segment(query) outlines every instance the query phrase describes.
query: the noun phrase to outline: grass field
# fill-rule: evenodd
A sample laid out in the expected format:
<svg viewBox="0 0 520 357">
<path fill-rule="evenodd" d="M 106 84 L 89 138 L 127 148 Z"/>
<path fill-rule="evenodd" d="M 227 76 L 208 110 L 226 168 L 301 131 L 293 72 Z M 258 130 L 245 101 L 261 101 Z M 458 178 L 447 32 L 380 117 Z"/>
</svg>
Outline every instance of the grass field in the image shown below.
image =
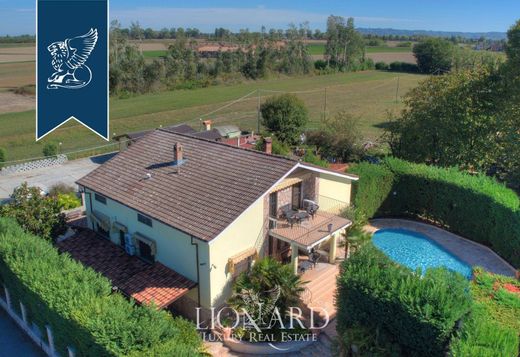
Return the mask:
<svg viewBox="0 0 520 357">
<path fill-rule="evenodd" d="M 370 54 L 371 53 L 411 53 L 412 51 L 410 47 L 398 47 L 380 46 L 376 46 L 370 47 L 369 45 L 366 49 L 366 53 Z M 314 56 L 319 55 L 325 55 L 325 43 L 312 43 L 308 45 L 310 55 Z"/>
<path fill-rule="evenodd" d="M 157 58 L 166 56 L 167 52 L 167 50 L 146 50 L 148 51 L 143 51 L 143 56 L 146 58 Z"/>
<path fill-rule="evenodd" d="M 325 87 L 327 96 L 326 115 L 332 115 L 343 108 L 360 118 L 360 129 L 367 138 L 376 138 L 382 131 L 381 127 L 387 119 L 387 112 L 402 109 L 402 102 L 395 102 L 397 80 L 396 74 L 376 71 L 352 73 L 310 77 L 280 78 L 230 85 L 216 86 L 192 90 L 181 90 L 138 96 L 125 99 L 112 98 L 110 102 L 111 135 L 186 122 L 199 129 L 200 117 L 256 90 L 260 90 L 260 96 L 255 94 L 212 115 L 203 117 L 213 119 L 217 124 L 232 123 L 237 124 L 244 129 L 256 129 L 256 125 L 258 98 L 261 102 L 276 91 L 298 91 L 297 95 L 304 101 L 309 109 L 311 122 L 308 127 L 317 127 L 323 118 L 325 107 Z M 62 152 L 66 152 L 107 143 L 77 123 L 70 123 L 58 129 L 36 144 L 34 140 L 35 122 L 35 110 L 0 115 L 0 147 L 6 148 L 9 160 L 23 159 L 40 156 L 43 145 L 46 141 L 62 142 Z M 415 86 L 423 77 L 419 75 L 400 75 L 400 95 Z"/>
</svg>

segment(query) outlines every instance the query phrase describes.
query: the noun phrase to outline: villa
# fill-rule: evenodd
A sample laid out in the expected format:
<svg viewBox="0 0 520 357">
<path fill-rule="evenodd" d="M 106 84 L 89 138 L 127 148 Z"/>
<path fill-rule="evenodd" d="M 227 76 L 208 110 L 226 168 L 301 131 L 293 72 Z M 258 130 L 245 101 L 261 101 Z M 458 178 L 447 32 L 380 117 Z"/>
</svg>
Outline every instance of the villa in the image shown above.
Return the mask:
<svg viewBox="0 0 520 357">
<path fill-rule="evenodd" d="M 84 196 L 89 229 L 60 243 L 60 248 L 110 278 L 114 286 L 140 303 L 153 303 L 162 308 L 172 308 L 192 317 L 197 306 L 206 312 L 212 307 L 221 307 L 230 295 L 233 282 L 238 274 L 247 270 L 258 257 L 270 256 L 291 265 L 297 274 L 303 269 L 300 257 L 316 251 L 322 252 L 321 261 L 334 262 L 339 237 L 352 222 L 340 216 L 341 210 L 350 205 L 352 183 L 358 176 L 337 172 L 264 152 L 250 150 L 164 129 L 158 129 L 144 136 L 128 148 L 77 182 Z M 266 140 L 266 151 L 270 150 L 270 140 Z"/>
</svg>

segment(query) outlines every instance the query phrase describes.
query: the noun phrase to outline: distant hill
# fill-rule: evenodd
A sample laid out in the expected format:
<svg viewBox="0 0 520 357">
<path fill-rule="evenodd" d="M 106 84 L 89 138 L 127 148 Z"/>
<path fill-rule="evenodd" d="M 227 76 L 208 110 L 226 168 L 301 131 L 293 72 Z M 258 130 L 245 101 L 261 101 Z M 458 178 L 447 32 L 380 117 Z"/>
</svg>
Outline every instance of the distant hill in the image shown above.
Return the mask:
<svg viewBox="0 0 520 357">
<path fill-rule="evenodd" d="M 382 36 L 384 35 L 413 36 L 447 37 L 458 36 L 465 38 L 472 39 L 478 39 L 482 37 L 492 40 L 500 40 L 508 38 L 506 32 L 460 32 L 440 31 L 418 30 L 403 30 L 388 28 L 357 28 L 358 31 L 364 34 L 370 34 Z"/>
</svg>

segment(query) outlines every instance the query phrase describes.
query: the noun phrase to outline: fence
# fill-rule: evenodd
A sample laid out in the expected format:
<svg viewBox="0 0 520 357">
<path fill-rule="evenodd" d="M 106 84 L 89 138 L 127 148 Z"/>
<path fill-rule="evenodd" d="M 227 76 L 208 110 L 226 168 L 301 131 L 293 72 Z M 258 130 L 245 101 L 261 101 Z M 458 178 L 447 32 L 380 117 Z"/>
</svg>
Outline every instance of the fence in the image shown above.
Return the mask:
<svg viewBox="0 0 520 357">
<path fill-rule="evenodd" d="M 33 341 L 37 345 L 50 357 L 59 357 L 55 350 L 52 328 L 48 325 L 45 326 L 45 335 L 42 335 L 40 328 L 36 324 L 31 324 L 28 318 L 25 306 L 21 300 L 19 304 L 21 316 L 18 315 L 11 299 L 10 293 L 5 284 L 3 290 L 4 296 L 0 296 L 0 305 L 15 322 Z M 73 347 L 67 347 L 68 353 L 68 357 L 75 357 L 75 353 Z"/>
</svg>

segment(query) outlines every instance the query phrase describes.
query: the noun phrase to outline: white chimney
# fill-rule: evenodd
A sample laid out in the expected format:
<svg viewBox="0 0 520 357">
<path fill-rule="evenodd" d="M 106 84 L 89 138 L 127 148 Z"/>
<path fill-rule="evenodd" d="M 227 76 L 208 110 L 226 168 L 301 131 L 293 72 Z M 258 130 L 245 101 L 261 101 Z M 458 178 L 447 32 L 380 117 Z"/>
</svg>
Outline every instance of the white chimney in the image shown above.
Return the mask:
<svg viewBox="0 0 520 357">
<path fill-rule="evenodd" d="M 210 131 L 211 130 L 212 120 L 208 120 L 210 119 L 203 121 L 203 125 L 204 125 L 206 131 Z"/>
<path fill-rule="evenodd" d="M 183 148 L 181 144 L 182 143 L 176 143 L 175 145 L 174 143 L 173 151 L 174 161 L 176 164 L 180 164 L 182 162 L 183 158 Z"/>
</svg>

